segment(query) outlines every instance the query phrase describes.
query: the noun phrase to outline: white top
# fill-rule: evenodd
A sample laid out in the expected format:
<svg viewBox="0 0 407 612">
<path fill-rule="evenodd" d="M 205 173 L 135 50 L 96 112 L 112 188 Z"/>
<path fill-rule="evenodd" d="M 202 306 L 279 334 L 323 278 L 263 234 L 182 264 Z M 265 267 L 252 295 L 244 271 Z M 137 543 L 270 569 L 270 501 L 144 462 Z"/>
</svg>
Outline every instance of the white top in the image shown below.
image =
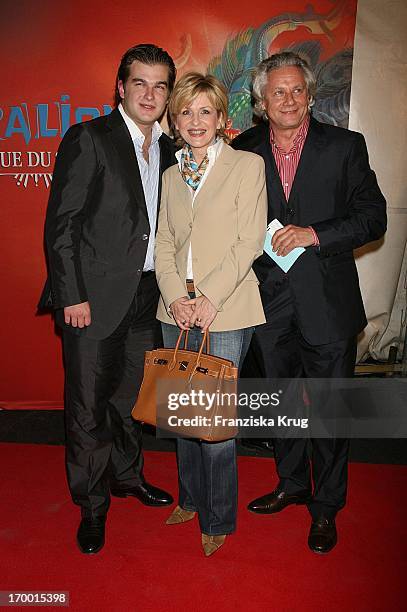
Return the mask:
<svg viewBox="0 0 407 612">
<path fill-rule="evenodd" d="M 202 187 L 221 152 L 224 140 L 220 138 L 212 145 L 208 146 L 207 153 L 209 161 L 204 174 L 202 177 L 196 190 L 186 184 L 190 191 L 192 196 L 191 204 L 192 208 L 196 197 Z M 187 263 L 187 279 L 193 279 L 192 252 L 191 244 L 190 242 Z M 182 150 L 180 150 L 175 153 L 178 163 L 179 168 L 181 172 L 181 156 Z"/>
<path fill-rule="evenodd" d="M 134 147 L 141 177 L 147 210 L 150 228 L 148 247 L 144 264 L 143 271 L 154 270 L 154 257 L 155 236 L 157 217 L 159 176 L 160 164 L 160 147 L 158 141 L 163 132 L 160 124 L 156 121 L 152 127 L 152 135 L 151 142 L 148 153 L 149 162 L 146 162 L 142 152 L 145 136 L 137 125 L 126 113 L 120 103 L 118 108 L 125 122 L 130 134 Z"/>
</svg>

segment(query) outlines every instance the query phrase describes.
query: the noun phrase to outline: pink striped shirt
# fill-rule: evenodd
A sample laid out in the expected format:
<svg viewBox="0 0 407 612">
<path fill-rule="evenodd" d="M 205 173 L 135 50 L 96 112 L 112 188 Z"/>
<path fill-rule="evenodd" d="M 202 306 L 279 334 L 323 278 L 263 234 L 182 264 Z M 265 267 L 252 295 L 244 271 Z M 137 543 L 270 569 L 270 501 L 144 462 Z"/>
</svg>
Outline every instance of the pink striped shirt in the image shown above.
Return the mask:
<svg viewBox="0 0 407 612">
<path fill-rule="evenodd" d="M 270 142 L 276 164 L 286 198 L 288 201 L 291 190 L 305 141 L 308 131 L 310 121 L 309 114 L 302 123 L 291 148 L 288 152 L 283 151 L 276 143 L 274 139 L 274 133 L 270 125 Z"/>
<path fill-rule="evenodd" d="M 276 143 L 274 137 L 274 133 L 270 124 L 270 142 L 272 150 L 286 199 L 288 201 L 296 173 L 303 148 L 308 131 L 310 120 L 309 114 L 302 123 L 298 132 L 294 139 L 291 149 L 287 152 L 282 150 Z M 314 236 L 314 246 L 319 245 L 319 239 L 314 229 L 310 226 Z"/>
</svg>

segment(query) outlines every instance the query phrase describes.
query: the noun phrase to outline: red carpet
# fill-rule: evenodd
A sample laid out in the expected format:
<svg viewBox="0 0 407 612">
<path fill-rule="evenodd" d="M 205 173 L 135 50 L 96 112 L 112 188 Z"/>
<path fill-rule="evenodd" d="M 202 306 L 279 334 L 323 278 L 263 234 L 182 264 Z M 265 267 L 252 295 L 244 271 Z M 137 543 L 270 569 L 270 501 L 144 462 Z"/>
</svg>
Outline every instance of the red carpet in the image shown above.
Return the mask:
<svg viewBox="0 0 407 612">
<path fill-rule="evenodd" d="M 338 516 L 339 543 L 328 556 L 317 556 L 307 549 L 308 513 L 304 507 L 289 507 L 280 515 L 265 517 L 250 514 L 244 509 L 249 500 L 271 489 L 274 478 L 273 460 L 248 457 L 239 457 L 240 503 L 238 531 L 213 558 L 205 558 L 201 550 L 199 529 L 196 521 L 180 526 L 164 526 L 169 509 L 146 508 L 134 499 L 113 499 L 108 519 L 106 546 L 97 556 L 83 556 L 76 547 L 75 536 L 79 515 L 67 493 L 63 461 L 64 448 L 32 445 L 0 444 L 1 483 L 0 562 L 0 590 L 70 591 L 70 611 L 158 611 L 168 612 L 197 611 L 215 609 L 222 611 L 254 611 L 265 609 L 283 611 L 334 611 L 381 612 L 402 609 L 406 583 L 406 538 L 407 466 L 355 464 L 350 465 L 350 488 L 348 506 Z M 176 493 L 175 455 L 161 452 L 146 453 L 146 477 L 153 483 Z"/>
</svg>

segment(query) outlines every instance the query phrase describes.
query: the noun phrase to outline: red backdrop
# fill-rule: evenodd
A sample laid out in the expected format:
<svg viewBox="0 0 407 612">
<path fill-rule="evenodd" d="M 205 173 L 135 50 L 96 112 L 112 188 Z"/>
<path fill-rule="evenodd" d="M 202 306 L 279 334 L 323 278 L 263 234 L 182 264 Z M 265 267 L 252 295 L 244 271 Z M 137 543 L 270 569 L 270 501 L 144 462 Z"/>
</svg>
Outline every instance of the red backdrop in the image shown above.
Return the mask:
<svg viewBox="0 0 407 612">
<path fill-rule="evenodd" d="M 1 248 L 0 269 L 2 293 L 1 308 L 1 368 L 0 399 L 5 406 L 19 400 L 27 405 L 62 402 L 63 373 L 60 342 L 49 315 L 36 315 L 36 304 L 46 275 L 42 242 L 43 224 L 49 189 L 46 184 L 69 112 L 69 124 L 77 121 L 77 108 L 92 107 L 103 113 L 103 105 L 111 104 L 116 70 L 122 54 L 129 47 L 140 42 L 153 42 L 167 49 L 179 65 L 179 74 L 191 69 L 204 70 L 211 59 L 220 54 L 228 37 L 250 27 L 257 28 L 272 17 L 279 16 L 279 24 L 269 50 L 273 51 L 299 40 L 317 40 L 321 43 L 323 59 L 329 57 L 338 50 L 353 46 L 356 6 L 356 0 L 337 1 L 315 0 L 312 5 L 314 14 L 320 14 L 322 18 L 298 23 L 287 12 L 305 15 L 309 0 L 279 0 L 248 3 L 237 0 L 203 1 L 177 5 L 159 0 L 139 6 L 127 0 L 107 2 L 105 7 L 95 0 L 72 0 L 68 3 L 3 0 L 0 31 L 2 43 L 2 94 L 0 100 L 0 138 Z M 326 24 L 323 16 L 332 16 Z M 61 102 L 72 106 L 57 106 Z"/>
</svg>

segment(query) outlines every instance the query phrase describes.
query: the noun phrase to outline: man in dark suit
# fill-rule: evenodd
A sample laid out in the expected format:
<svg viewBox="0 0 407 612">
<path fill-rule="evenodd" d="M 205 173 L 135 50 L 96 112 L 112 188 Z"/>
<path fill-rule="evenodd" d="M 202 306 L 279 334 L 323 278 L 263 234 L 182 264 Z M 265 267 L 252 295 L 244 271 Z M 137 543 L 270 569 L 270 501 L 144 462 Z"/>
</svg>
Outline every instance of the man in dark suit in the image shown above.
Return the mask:
<svg viewBox="0 0 407 612">
<path fill-rule="evenodd" d="M 133 47 L 124 54 L 118 72 L 116 86 L 116 107 L 110 115 L 72 126 L 61 143 L 56 161 L 46 219 L 45 232 L 49 276 L 42 302 L 48 302 L 56 311 L 56 321 L 62 327 L 65 369 L 66 459 L 69 486 L 74 503 L 81 507 L 82 517 L 77 536 L 79 547 L 83 553 L 96 553 L 103 547 L 106 515 L 110 504 L 110 494 L 120 497 L 134 496 L 148 506 L 169 505 L 173 500 L 169 494 L 147 483 L 143 476 L 143 459 L 141 449 L 141 426 L 131 419 L 131 410 L 141 384 L 145 351 L 154 347 L 158 330 L 156 316 L 159 293 L 155 277 L 153 255 L 162 172 L 176 161 L 172 142 L 163 132 L 158 122 L 165 110 L 175 79 L 175 65 L 168 53 L 153 45 L 145 44 Z"/>
<path fill-rule="evenodd" d="M 258 153 L 265 159 L 269 208 L 268 222 L 276 218 L 285 226 L 275 233 L 272 240 L 273 250 L 283 257 L 296 247 L 305 247 L 305 251 L 286 274 L 265 252 L 253 265 L 259 280 L 267 322 L 258 328 L 254 340 L 254 348 L 263 363 L 265 377 L 343 378 L 353 376 L 356 354 L 356 336 L 367 324 L 352 250 L 384 235 L 386 227 L 385 202 L 369 164 L 365 140 L 361 134 L 321 123 L 312 118 L 310 112 L 316 87 L 315 78 L 307 63 L 295 53 L 283 52 L 264 60 L 258 67 L 253 86 L 257 112 L 266 120 L 233 140 L 233 147 Z M 270 514 L 281 511 L 289 504 L 307 503 L 312 519 L 308 543 L 313 552 L 326 553 L 335 546 L 337 538 L 335 515 L 345 504 L 347 484 L 347 465 L 349 441 L 345 439 L 313 439 L 311 465 L 307 439 L 274 439 L 275 455 L 279 481 L 275 490 L 251 502 L 248 507 L 253 513 Z"/>
</svg>

